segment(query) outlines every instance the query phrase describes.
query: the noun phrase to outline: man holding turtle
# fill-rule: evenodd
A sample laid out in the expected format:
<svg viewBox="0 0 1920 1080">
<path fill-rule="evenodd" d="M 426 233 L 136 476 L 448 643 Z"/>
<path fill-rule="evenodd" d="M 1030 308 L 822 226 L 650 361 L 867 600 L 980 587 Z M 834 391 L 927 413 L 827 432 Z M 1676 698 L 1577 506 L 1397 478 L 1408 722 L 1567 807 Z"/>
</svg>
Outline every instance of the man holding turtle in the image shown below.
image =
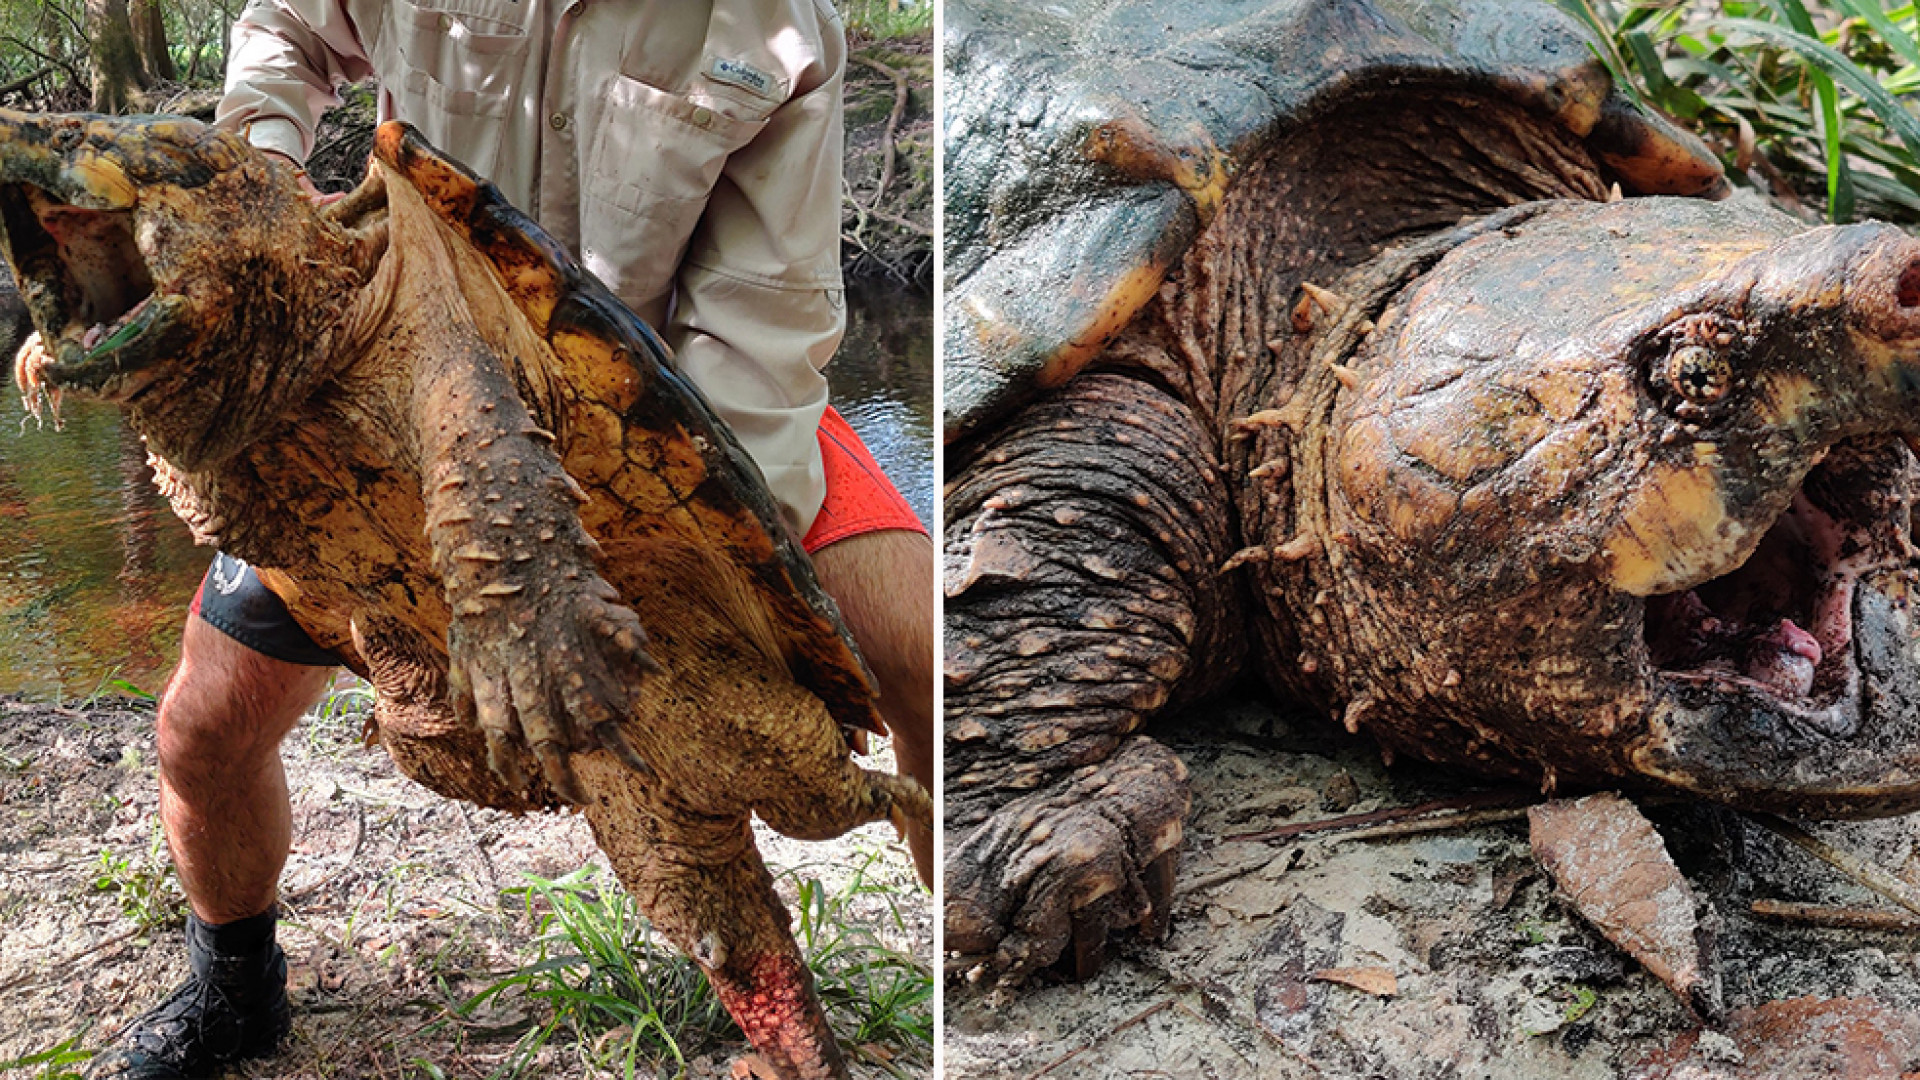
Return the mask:
<svg viewBox="0 0 1920 1080">
<path fill-rule="evenodd" d="M 845 328 L 839 264 L 844 29 L 828 0 L 792 0 L 779 4 L 550 0 L 251 0 L 234 28 L 226 90 L 217 120 L 296 169 L 313 147 L 315 122 L 340 81 L 377 78 L 381 117 L 408 120 L 438 146 L 493 181 L 654 328 L 757 462 L 874 672 L 903 769 L 932 789 L 932 547 L 925 531 L 839 416 L 828 408 L 824 367 Z M 93 1075 L 160 1079 L 208 1075 L 234 1060 L 270 1054 L 289 1027 L 285 957 L 274 941 L 277 883 L 291 843 L 291 812 L 278 744 L 331 680 L 338 659 L 311 641 L 245 564 L 216 555 L 184 630 L 181 661 L 162 698 L 158 721 L 162 820 L 192 914 L 187 931 L 192 977 L 101 1056 Z M 921 877 L 931 880 L 931 835 L 909 836 Z"/>
</svg>

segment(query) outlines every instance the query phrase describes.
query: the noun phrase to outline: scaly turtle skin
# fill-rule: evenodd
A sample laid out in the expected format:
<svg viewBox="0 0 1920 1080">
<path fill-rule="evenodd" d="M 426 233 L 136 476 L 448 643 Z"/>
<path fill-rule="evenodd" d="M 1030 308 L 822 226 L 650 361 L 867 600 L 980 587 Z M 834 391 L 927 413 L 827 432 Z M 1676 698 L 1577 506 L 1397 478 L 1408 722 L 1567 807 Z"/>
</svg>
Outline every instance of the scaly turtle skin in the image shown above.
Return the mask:
<svg viewBox="0 0 1920 1080">
<path fill-rule="evenodd" d="M 760 1054 L 791 1076 L 846 1075 L 748 825 L 753 813 L 788 835 L 823 839 L 870 820 L 930 820 L 930 802 L 917 785 L 855 766 L 842 728 L 876 726 L 871 690 L 850 639 L 750 463 L 646 327 L 495 191 L 398 124 L 381 129 L 368 182 L 341 203 L 317 210 L 288 174 L 232 136 L 186 120 L 0 114 L 0 226 L 40 341 L 22 350 L 17 373 L 28 393 L 80 391 L 120 404 L 147 442 L 160 484 L 197 537 L 255 565 L 309 633 L 376 685 L 379 735 L 402 770 L 440 793 L 514 811 L 578 804 L 640 908 L 699 963 Z"/>
<path fill-rule="evenodd" d="M 1908 522 L 1917 472 L 1906 442 L 1920 431 L 1920 244 L 1882 225 L 1809 230 L 1782 214 L 1724 194 L 1718 167 L 1696 143 L 1615 96 L 1575 26 L 1546 4 L 1324 0 L 1248 8 L 1119 2 L 1077 14 L 971 0 L 949 10 L 947 401 L 950 405 L 946 541 L 947 948 L 1012 980 L 1071 951 L 1086 971 L 1113 927 L 1162 928 L 1188 796 L 1184 766 L 1139 729 L 1155 713 L 1203 698 L 1246 669 L 1396 752 L 1541 784 L 1679 791 L 1746 807 L 1807 815 L 1881 815 L 1920 807 L 1920 656 L 1907 607 L 1916 572 Z"/>
</svg>

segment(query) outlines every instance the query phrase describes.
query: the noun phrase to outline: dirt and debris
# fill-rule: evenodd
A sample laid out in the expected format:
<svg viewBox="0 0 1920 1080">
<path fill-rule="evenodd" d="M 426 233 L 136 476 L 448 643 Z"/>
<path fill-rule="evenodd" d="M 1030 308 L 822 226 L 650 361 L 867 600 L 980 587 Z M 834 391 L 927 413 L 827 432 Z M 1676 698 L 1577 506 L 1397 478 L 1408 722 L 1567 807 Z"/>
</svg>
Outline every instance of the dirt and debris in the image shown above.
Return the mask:
<svg viewBox="0 0 1920 1080">
<path fill-rule="evenodd" d="M 452 1010 L 530 961 L 535 921 L 520 894 L 524 873 L 555 880 L 592 862 L 604 867 L 584 819 L 574 815 L 510 816 L 445 800 L 399 776 L 382 750 L 362 745 L 358 720 L 306 721 L 283 745 L 293 806 L 294 844 L 282 881 L 281 943 L 289 956 L 294 1034 L 279 1057 L 237 1071 L 247 1077 L 487 1076 L 508 1059 L 518 1039 L 547 1018 L 544 1005 L 507 994 L 462 1017 Z M 0 1063 L 52 1050 L 69 1041 L 95 1049 L 185 977 L 184 941 L 177 926 L 143 926 L 134 913 L 160 920 L 180 913 L 158 828 L 151 706 L 105 703 L 69 708 L 0 698 L 0 1001 Z M 791 907 L 797 880 L 814 879 L 831 894 L 860 873 L 875 891 L 855 894 L 850 911 L 888 947 L 932 963 L 932 907 L 891 827 L 876 824 L 826 844 L 799 843 L 758 829 L 759 841 Z M 610 1075 L 586 1063 L 584 1050 L 564 1032 L 536 1058 L 525 1075 L 558 1078 Z M 898 1051 L 852 1052 L 856 1078 L 927 1074 Z M 686 1074 L 701 1080 L 728 1077 L 746 1045 L 700 1046 Z"/>
<path fill-rule="evenodd" d="M 1728 1016 L 1723 1026 L 1706 1029 L 1668 989 L 1573 911 L 1532 856 L 1523 804 L 1541 802 L 1538 791 L 1496 790 L 1462 775 L 1408 761 L 1385 769 L 1367 744 L 1326 723 L 1241 696 L 1154 725 L 1191 768 L 1196 802 L 1181 859 L 1171 933 L 1162 944 L 1125 941 L 1095 981 L 1074 986 L 1051 974 L 1016 992 L 996 991 L 987 980 L 947 984 L 944 1065 L 952 1080 L 1022 1080 L 1138 1076 L 1355 1080 L 1743 1080 L 1750 1077 L 1920 1078 L 1920 935 L 1829 927 L 1753 916 L 1755 900 L 1885 911 L 1889 905 L 1770 829 L 1721 808 L 1686 803 L 1644 807 L 1678 866 L 1719 918 L 1719 964 Z M 1808 825 L 1825 842 L 1920 882 L 1920 818 Z M 1274 832 L 1340 814 L 1396 822 L 1393 833 L 1360 840 L 1354 830 Z M 1452 817 L 1461 827 L 1409 831 L 1405 825 Z"/>
</svg>

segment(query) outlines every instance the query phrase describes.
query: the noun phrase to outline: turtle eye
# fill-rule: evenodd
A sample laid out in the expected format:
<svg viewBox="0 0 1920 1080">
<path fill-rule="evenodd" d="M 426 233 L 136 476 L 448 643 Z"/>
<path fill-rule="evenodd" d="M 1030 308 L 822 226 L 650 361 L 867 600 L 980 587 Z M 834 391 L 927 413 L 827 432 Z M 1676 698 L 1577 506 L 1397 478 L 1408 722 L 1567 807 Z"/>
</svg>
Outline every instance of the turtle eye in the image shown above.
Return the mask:
<svg viewBox="0 0 1920 1080">
<path fill-rule="evenodd" d="M 1668 358 L 1666 376 L 1670 387 L 1686 401 L 1698 405 L 1708 405 L 1718 402 L 1726 396 L 1732 384 L 1732 366 L 1726 354 L 1701 345 L 1689 343 L 1676 348 Z"/>
</svg>

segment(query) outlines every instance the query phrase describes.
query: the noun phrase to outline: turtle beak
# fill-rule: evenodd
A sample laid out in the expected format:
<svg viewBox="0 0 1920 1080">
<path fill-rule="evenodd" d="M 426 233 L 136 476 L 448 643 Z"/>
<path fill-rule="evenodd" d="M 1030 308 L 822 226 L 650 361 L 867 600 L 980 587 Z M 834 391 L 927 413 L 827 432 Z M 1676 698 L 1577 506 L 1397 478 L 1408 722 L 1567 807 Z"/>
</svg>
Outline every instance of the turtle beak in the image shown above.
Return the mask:
<svg viewBox="0 0 1920 1080">
<path fill-rule="evenodd" d="M 1781 318 L 1809 326 L 1798 350 L 1784 353 L 1750 426 L 1781 435 L 1777 480 L 1767 484 L 1781 510 L 1750 525 L 1753 539 L 1737 558 L 1661 590 L 1648 603 L 1644 632 L 1658 687 L 1648 737 L 1634 752 L 1639 771 L 1734 805 L 1821 816 L 1860 816 L 1912 811 L 1920 801 L 1920 644 L 1920 547 L 1916 547 L 1914 504 L 1920 480 L 1920 242 L 1889 227 L 1869 225 L 1817 230 L 1795 237 L 1774 254 L 1752 290 Z M 1731 499 L 1733 481 L 1713 485 L 1713 490 Z M 1766 470 L 1752 465 L 1726 473 L 1759 475 Z"/>
<path fill-rule="evenodd" d="M 23 384 L 75 390 L 126 401 L 152 382 L 141 370 L 182 345 L 184 298 L 157 294 L 148 256 L 136 241 L 142 187 L 170 168 L 179 173 L 189 147 L 179 136 L 194 133 L 180 121 L 72 116 L 40 116 L 0 110 L 0 241 L 48 357 L 20 374 Z M 211 175 L 208 161 L 187 173 Z"/>
</svg>

